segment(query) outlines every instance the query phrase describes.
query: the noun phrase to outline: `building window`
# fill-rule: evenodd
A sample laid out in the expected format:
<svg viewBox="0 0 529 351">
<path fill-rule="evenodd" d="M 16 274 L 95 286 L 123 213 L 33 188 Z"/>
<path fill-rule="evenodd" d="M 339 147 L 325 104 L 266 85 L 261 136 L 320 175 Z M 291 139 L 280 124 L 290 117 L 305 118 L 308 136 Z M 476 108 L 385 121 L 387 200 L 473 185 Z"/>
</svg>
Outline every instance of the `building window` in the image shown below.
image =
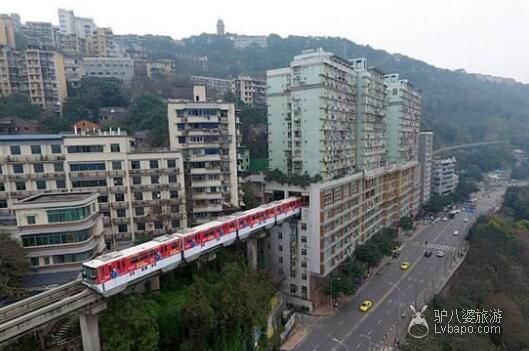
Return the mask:
<svg viewBox="0 0 529 351">
<path fill-rule="evenodd" d="M 60 153 L 62 152 L 61 147 L 61 145 L 59 144 L 52 144 L 51 147 L 51 152 L 55 154 Z"/>
<path fill-rule="evenodd" d="M 28 215 L 27 217 L 26 215 L 26 220 L 28 225 L 31 225 L 36 224 L 36 217 L 33 215 Z"/>
<path fill-rule="evenodd" d="M 120 152 L 120 144 L 111 144 L 111 152 Z"/>
<path fill-rule="evenodd" d="M 159 184 L 159 176 L 157 176 L 153 175 L 152 177 L 151 175 L 151 184 Z"/>
<path fill-rule="evenodd" d="M 132 181 L 133 185 L 137 185 L 141 184 L 141 176 L 134 176 L 133 178 L 132 176 Z"/>
<path fill-rule="evenodd" d="M 282 240 L 283 237 L 282 232 L 278 232 L 278 234 L 277 235 L 279 240 Z"/>
<path fill-rule="evenodd" d="M 108 203 L 108 195 L 100 195 L 98 198 L 98 203 Z"/>
<path fill-rule="evenodd" d="M 125 201 L 124 194 L 122 193 L 116 193 L 115 196 L 115 201 L 120 202 L 121 202 Z"/>
<path fill-rule="evenodd" d="M 64 171 L 64 167 L 63 163 L 54 163 L 54 171 L 57 172 L 62 172 Z"/>
<path fill-rule="evenodd" d="M 41 146 L 39 145 L 31 145 L 31 153 L 34 154 L 39 154 L 43 153 L 41 151 Z"/>
<path fill-rule="evenodd" d="M 177 183 L 177 176 L 173 174 L 171 175 L 169 175 L 168 178 L 169 183 Z"/>
<path fill-rule="evenodd" d="M 307 241 L 307 237 L 305 236 L 301 236 L 301 243 L 306 243 Z"/>
<path fill-rule="evenodd" d="M 170 198 L 178 198 L 178 192 L 173 190 L 171 191 L 170 192 Z"/>
<path fill-rule="evenodd" d="M 128 231 L 128 225 L 126 224 L 122 224 L 118 225 L 118 232 L 120 233 L 124 233 Z"/>
<path fill-rule="evenodd" d="M 114 186 L 122 186 L 123 184 L 123 178 L 121 177 L 117 177 L 115 178 L 114 179 Z"/>
<path fill-rule="evenodd" d="M 117 209 L 116 211 L 117 217 L 126 217 L 126 209 Z"/>
<path fill-rule="evenodd" d="M 70 164 L 70 170 L 73 172 L 87 171 L 91 171 L 106 170 L 105 164 L 104 162 L 101 162 L 97 163 L 82 163 Z"/>
<path fill-rule="evenodd" d="M 163 223 L 159 221 L 155 221 L 154 224 L 155 229 L 163 229 Z"/>
<path fill-rule="evenodd" d="M 143 193 L 141 192 L 135 192 L 134 195 L 134 200 L 139 201 L 143 200 Z"/>
<path fill-rule="evenodd" d="M 140 161 L 138 160 L 133 160 L 135 161 L 131 161 L 131 169 L 139 169 L 141 168 Z"/>
<path fill-rule="evenodd" d="M 11 145 L 10 147 L 10 151 L 11 155 L 19 155 L 21 154 L 21 150 L 20 145 Z"/>
<path fill-rule="evenodd" d="M 306 249 L 301 249 L 301 254 L 302 256 L 306 256 L 307 254 L 307 253 Z"/>
<path fill-rule="evenodd" d="M 306 230 L 307 226 L 306 227 L 306 223 L 301 223 L 301 230 Z"/>
<path fill-rule="evenodd" d="M 35 266 L 35 267 L 39 266 L 39 258 L 37 257 L 32 257 L 30 260 L 30 264 L 31 266 Z"/>
<path fill-rule="evenodd" d="M 157 200 L 161 198 L 161 195 L 159 191 L 153 191 L 152 194 L 152 198 L 153 200 Z"/>
<path fill-rule="evenodd" d="M 13 172 L 16 174 L 20 174 L 24 173 L 23 166 L 23 164 L 13 164 Z"/>
<path fill-rule="evenodd" d="M 59 209 L 47 210 L 48 222 L 50 223 L 65 222 L 78 221 L 89 217 L 91 213 L 90 206 L 83 206 L 85 207 L 65 208 Z"/>
<path fill-rule="evenodd" d="M 0 200 L 0 208 L 7 208 L 7 200 Z"/>
<path fill-rule="evenodd" d="M 145 223 L 143 222 L 139 222 L 141 223 L 137 223 L 137 230 L 140 231 L 145 231 Z"/>
<path fill-rule="evenodd" d="M 174 159 L 169 159 L 171 160 L 167 160 L 167 167 L 170 168 L 176 168 L 176 160 Z"/>
<path fill-rule="evenodd" d="M 4 183 L 0 183 L 0 191 L 5 191 L 5 184 Z"/>
<path fill-rule="evenodd" d="M 307 274 L 303 272 L 301 275 L 301 279 L 303 280 L 307 280 Z"/>
<path fill-rule="evenodd" d="M 43 173 L 44 171 L 44 165 L 41 163 L 36 163 L 32 166 L 34 166 L 34 172 L 37 173 Z"/>
<path fill-rule="evenodd" d="M 37 189 L 40 190 L 46 190 L 47 186 L 46 185 L 46 181 L 42 180 L 37 180 L 36 183 Z"/>
<path fill-rule="evenodd" d="M 144 208 L 142 207 L 137 207 L 136 206 L 135 211 L 136 216 L 143 216 L 145 212 L 144 213 Z"/>
<path fill-rule="evenodd" d="M 283 257 L 280 256 L 278 259 L 279 264 L 282 264 L 283 262 Z"/>
<path fill-rule="evenodd" d="M 65 180 L 56 180 L 56 188 L 58 189 L 62 189 L 66 188 L 65 184 Z"/>
<path fill-rule="evenodd" d="M 149 161 L 150 169 L 158 169 L 158 164 L 159 166 L 158 160 L 151 160 Z"/>
<path fill-rule="evenodd" d="M 307 266 L 307 262 L 306 261 L 302 261 L 301 263 L 301 267 L 304 268 L 308 267 Z"/>
<path fill-rule="evenodd" d="M 115 170 L 121 170 L 122 168 L 122 162 L 120 161 L 112 161 L 112 169 Z"/>
<path fill-rule="evenodd" d="M 171 227 L 174 228 L 179 228 L 180 226 L 180 222 L 177 220 L 172 220 L 171 223 Z"/>
<path fill-rule="evenodd" d="M 297 291 L 297 286 L 294 284 L 290 284 L 290 292 L 291 294 L 295 294 Z"/>
<path fill-rule="evenodd" d="M 278 251 L 281 252 L 283 251 L 283 246 L 282 245 L 278 245 Z"/>
<path fill-rule="evenodd" d="M 26 190 L 26 186 L 25 182 L 18 182 L 14 183 L 16 184 L 16 190 Z"/>
</svg>

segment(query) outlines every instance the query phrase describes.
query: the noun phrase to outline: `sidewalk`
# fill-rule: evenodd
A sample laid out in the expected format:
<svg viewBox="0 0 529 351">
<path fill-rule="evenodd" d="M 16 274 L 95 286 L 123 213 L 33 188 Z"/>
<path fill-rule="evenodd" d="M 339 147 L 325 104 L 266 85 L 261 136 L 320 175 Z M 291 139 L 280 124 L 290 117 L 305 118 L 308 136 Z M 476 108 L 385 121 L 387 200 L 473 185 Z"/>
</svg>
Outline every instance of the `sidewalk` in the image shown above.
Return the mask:
<svg viewBox="0 0 529 351">
<path fill-rule="evenodd" d="M 287 339 L 280 347 L 280 351 L 289 351 L 293 349 L 305 338 L 306 334 L 305 328 L 303 327 L 298 323 L 294 328 L 290 335 Z"/>
</svg>

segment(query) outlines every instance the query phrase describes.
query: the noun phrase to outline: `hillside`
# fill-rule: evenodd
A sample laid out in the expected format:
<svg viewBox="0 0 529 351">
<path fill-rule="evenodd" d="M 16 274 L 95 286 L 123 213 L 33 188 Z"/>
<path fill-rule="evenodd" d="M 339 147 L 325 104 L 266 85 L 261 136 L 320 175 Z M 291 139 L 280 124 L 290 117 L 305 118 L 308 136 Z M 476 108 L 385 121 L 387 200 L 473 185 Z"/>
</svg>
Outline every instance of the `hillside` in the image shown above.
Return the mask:
<svg viewBox="0 0 529 351">
<path fill-rule="evenodd" d="M 524 148 L 528 148 L 529 96 L 529 85 L 491 82 L 472 74 L 467 74 L 460 70 L 456 71 L 440 69 L 419 60 L 357 44 L 346 39 L 327 37 L 305 37 L 291 36 L 284 38 L 274 35 L 269 35 L 269 44 L 267 48 L 255 46 L 245 49 L 235 49 L 229 39 L 207 34 L 184 39 L 185 45 L 174 48 L 177 52 L 208 57 L 208 75 L 218 77 L 229 77 L 243 72 L 263 76 L 267 69 L 287 66 L 294 56 L 305 49 L 321 47 L 346 58 L 367 57 L 370 64 L 388 73 L 398 72 L 423 92 L 424 111 L 423 128 L 432 129 L 437 133 L 436 145 L 446 145 L 485 140 L 508 138 L 514 144 Z M 151 49 L 165 46 L 150 45 L 150 54 L 154 57 L 163 57 L 168 55 L 168 50 L 156 52 Z"/>
</svg>

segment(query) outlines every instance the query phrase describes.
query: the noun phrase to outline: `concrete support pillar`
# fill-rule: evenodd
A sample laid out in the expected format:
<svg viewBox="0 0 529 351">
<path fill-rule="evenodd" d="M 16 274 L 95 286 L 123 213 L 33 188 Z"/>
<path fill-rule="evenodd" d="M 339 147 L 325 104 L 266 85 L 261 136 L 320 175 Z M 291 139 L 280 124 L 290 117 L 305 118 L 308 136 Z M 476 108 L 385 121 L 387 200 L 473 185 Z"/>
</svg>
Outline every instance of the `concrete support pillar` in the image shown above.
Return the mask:
<svg viewBox="0 0 529 351">
<path fill-rule="evenodd" d="M 101 349 L 99 332 L 98 319 L 97 314 L 105 309 L 106 309 L 106 303 L 102 303 L 91 308 L 85 311 L 81 312 L 79 316 L 83 348 L 84 351 L 100 351 Z"/>
<path fill-rule="evenodd" d="M 258 269 L 257 268 L 258 257 L 257 244 L 257 238 L 253 237 L 248 239 L 247 240 L 247 258 L 249 266 L 254 270 Z"/>
<path fill-rule="evenodd" d="M 160 291 L 160 277 L 158 276 L 156 276 L 149 280 L 149 287 L 151 292 L 154 293 L 159 293 Z"/>
</svg>

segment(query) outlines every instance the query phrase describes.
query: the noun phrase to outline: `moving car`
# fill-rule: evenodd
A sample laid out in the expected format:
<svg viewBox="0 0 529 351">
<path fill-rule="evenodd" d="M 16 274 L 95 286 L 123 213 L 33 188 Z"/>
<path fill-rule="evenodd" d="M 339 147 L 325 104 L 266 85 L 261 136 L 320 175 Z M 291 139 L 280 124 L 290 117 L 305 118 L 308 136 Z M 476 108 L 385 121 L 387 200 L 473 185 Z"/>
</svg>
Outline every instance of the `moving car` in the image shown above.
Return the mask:
<svg viewBox="0 0 529 351">
<path fill-rule="evenodd" d="M 455 230 L 453 233 L 454 236 L 458 236 L 459 234 L 458 230 Z"/>
<path fill-rule="evenodd" d="M 444 253 L 442 250 L 439 250 L 436 254 L 437 257 L 444 257 L 445 254 Z"/>
<path fill-rule="evenodd" d="M 403 270 L 407 270 L 410 266 L 410 263 L 406 261 L 405 261 L 400 264 L 400 268 Z"/>
<path fill-rule="evenodd" d="M 369 300 L 366 300 L 362 302 L 359 308 L 360 311 L 362 312 L 366 312 L 372 307 L 373 303 L 373 302 Z"/>
<path fill-rule="evenodd" d="M 464 218 L 464 222 L 467 223 L 468 223 L 469 219 L 468 218 Z"/>
<path fill-rule="evenodd" d="M 442 220 L 446 222 L 448 220 L 447 217 L 443 217 L 443 219 Z"/>
<path fill-rule="evenodd" d="M 432 251 L 430 250 L 428 250 L 424 252 L 424 256 L 427 257 L 433 256 L 432 255 Z"/>
<path fill-rule="evenodd" d="M 400 251 L 393 251 L 393 258 L 398 258 L 400 255 Z"/>
</svg>

